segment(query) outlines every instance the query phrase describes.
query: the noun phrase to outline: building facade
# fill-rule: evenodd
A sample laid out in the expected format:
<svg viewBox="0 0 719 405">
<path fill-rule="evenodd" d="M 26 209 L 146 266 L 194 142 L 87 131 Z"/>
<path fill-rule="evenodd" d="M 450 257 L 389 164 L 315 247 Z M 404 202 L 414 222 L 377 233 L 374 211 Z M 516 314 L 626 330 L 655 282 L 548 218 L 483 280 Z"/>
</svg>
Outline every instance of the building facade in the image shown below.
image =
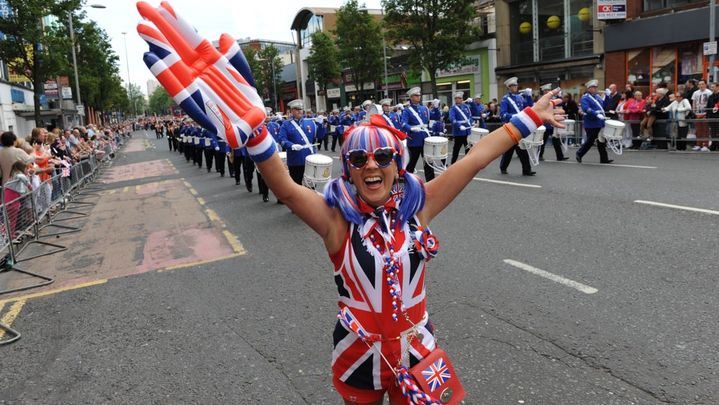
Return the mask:
<svg viewBox="0 0 719 405">
<path fill-rule="evenodd" d="M 706 79 L 709 71 L 709 56 L 703 55 L 703 43 L 709 41 L 709 13 L 707 1 L 677 0 L 627 0 L 627 20 L 610 23 L 605 27 L 604 36 L 606 75 L 606 83 L 630 83 L 647 95 L 658 86 L 666 84 L 671 91 L 682 90 L 685 82 L 690 79 Z M 719 34 L 719 22 L 714 29 Z"/>
<path fill-rule="evenodd" d="M 580 94 L 582 90 L 582 84 L 593 78 L 604 81 L 603 57 L 604 47 L 601 33 L 604 23 L 597 19 L 596 0 L 499 0 L 495 3 L 497 32 L 498 62 L 496 72 L 500 97 L 505 91 L 503 81 L 510 77 L 518 76 L 520 88 L 531 88 L 536 89 L 541 85 L 547 83 L 562 87 L 567 93 Z"/>
</svg>

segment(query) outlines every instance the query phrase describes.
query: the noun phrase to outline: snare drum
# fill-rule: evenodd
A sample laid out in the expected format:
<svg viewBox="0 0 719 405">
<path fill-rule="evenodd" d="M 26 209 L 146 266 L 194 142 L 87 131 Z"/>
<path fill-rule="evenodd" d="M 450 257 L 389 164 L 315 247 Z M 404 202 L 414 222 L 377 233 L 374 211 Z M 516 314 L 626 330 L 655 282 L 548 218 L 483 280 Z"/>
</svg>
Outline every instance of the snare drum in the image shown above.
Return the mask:
<svg viewBox="0 0 719 405">
<path fill-rule="evenodd" d="M 606 140 L 619 140 L 623 139 L 623 135 L 625 127 L 625 123 L 615 120 L 605 120 L 605 126 L 599 137 L 601 142 L 606 142 Z"/>
<path fill-rule="evenodd" d="M 320 154 L 313 154 L 306 157 L 305 162 L 305 170 L 304 177 L 308 180 L 310 180 L 316 183 L 327 183 L 331 178 L 333 159 L 328 156 Z"/>
<path fill-rule="evenodd" d="M 531 141 L 536 145 L 542 145 L 544 142 L 544 133 L 546 132 L 546 128 L 544 125 L 541 125 L 532 133 L 531 137 Z"/>
<path fill-rule="evenodd" d="M 431 136 L 424 139 L 424 159 L 429 160 L 442 160 L 447 158 L 448 154 L 448 142 L 447 138 L 439 136 Z"/>
<path fill-rule="evenodd" d="M 553 138 L 568 137 L 573 136 L 575 132 L 575 120 L 567 119 L 562 122 L 566 128 L 556 128 L 553 134 Z"/>
<path fill-rule="evenodd" d="M 483 137 L 489 134 L 489 130 L 483 128 L 473 127 L 469 136 L 468 137 L 467 141 L 469 145 L 473 145 L 477 143 Z"/>
</svg>

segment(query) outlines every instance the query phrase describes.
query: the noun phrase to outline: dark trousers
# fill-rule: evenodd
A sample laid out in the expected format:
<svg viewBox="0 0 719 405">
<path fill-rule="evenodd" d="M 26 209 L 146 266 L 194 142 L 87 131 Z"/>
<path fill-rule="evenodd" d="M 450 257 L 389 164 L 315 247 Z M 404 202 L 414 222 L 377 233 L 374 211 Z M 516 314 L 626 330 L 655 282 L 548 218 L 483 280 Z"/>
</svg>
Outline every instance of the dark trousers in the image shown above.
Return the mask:
<svg viewBox="0 0 719 405">
<path fill-rule="evenodd" d="M 428 164 L 424 158 L 423 147 L 419 146 L 420 147 L 408 147 L 410 155 L 410 158 L 406 169 L 408 173 L 413 173 L 416 165 L 420 156 L 422 156 L 424 164 L 424 170 L 425 178 L 427 182 L 431 181 L 435 176 L 434 170 Z"/>
<path fill-rule="evenodd" d="M 230 155 L 228 155 L 227 158 L 227 162 L 228 166 L 229 176 L 233 178 L 235 177 L 235 172 L 234 161 L 235 157 L 233 155 L 231 160 Z"/>
<path fill-rule="evenodd" d="M 451 163 L 454 164 L 458 158 L 459 152 L 462 146 L 464 146 L 465 150 L 465 155 L 467 152 L 467 136 L 454 136 L 454 142 L 452 154 Z"/>
<path fill-rule="evenodd" d="M 332 142 L 331 149 L 334 153 L 336 146 L 336 145 L 339 141 L 340 148 L 341 148 L 343 140 L 342 139 L 343 135 L 341 135 L 336 132 L 332 134 Z"/>
<path fill-rule="evenodd" d="M 303 165 L 301 166 L 288 166 L 290 176 L 296 184 L 302 185 L 304 173 L 305 171 L 305 166 Z"/>
<path fill-rule="evenodd" d="M 328 149 L 328 142 L 330 137 L 329 135 L 325 135 L 325 137 L 319 142 L 320 144 L 318 147 L 318 151 L 321 150 L 322 146 L 324 146 L 324 150 L 327 151 Z"/>
<path fill-rule="evenodd" d="M 214 151 L 216 171 L 223 177 L 224 177 L 225 171 L 225 155 L 226 154 L 221 151 Z"/>
<path fill-rule="evenodd" d="M 170 151 L 174 150 L 173 149 L 173 140 L 174 138 L 168 135 L 168 139 L 167 137 L 168 142 L 168 146 Z"/>
<path fill-rule="evenodd" d="M 185 143 L 183 147 L 184 154 L 187 162 L 190 162 L 191 158 L 191 154 L 193 150 L 191 146 L 189 144 Z M 192 157 L 193 162 L 194 164 L 194 157 Z"/>
<path fill-rule="evenodd" d="M 557 138 L 552 138 L 552 142 L 556 155 L 558 161 L 564 160 L 563 151 L 561 145 L 561 139 Z M 547 130 L 544 135 L 544 142 L 540 149 L 540 158 L 543 158 L 546 143 L 549 138 L 552 134 L 552 131 Z"/>
<path fill-rule="evenodd" d="M 264 181 L 262 176 L 259 171 L 257 171 L 257 175 L 259 191 L 262 196 L 264 197 L 268 197 L 269 192 L 269 188 L 268 187 Z"/>
<path fill-rule="evenodd" d="M 596 141 L 597 147 L 600 157 L 600 162 L 605 162 L 609 161 L 606 149 L 606 143 L 598 141 L 598 137 L 600 132 L 603 128 L 584 128 L 587 135 L 587 139 L 585 143 L 583 143 L 576 153 L 578 157 L 582 158 L 591 148 Z"/>
<path fill-rule="evenodd" d="M 183 149 L 184 144 L 182 142 L 178 142 L 177 147 L 177 151 L 179 151 L 179 152 L 184 154 L 184 147 Z"/>
<path fill-rule="evenodd" d="M 522 174 L 528 174 L 532 172 L 528 153 L 526 150 L 520 148 L 516 145 L 506 151 L 502 156 L 500 163 L 500 171 L 506 171 L 511 161 L 512 157 L 515 152 L 519 158 L 522 168 Z"/>
<path fill-rule="evenodd" d="M 179 143 L 177 138 L 175 137 L 173 137 L 172 140 L 172 145 L 171 143 L 172 148 L 171 150 L 177 151 Z"/>
<path fill-rule="evenodd" d="M 252 186 L 255 167 L 254 162 L 248 157 L 238 156 L 234 156 L 234 175 L 236 182 L 236 184 L 240 184 L 240 175 L 242 175 L 246 184 L 246 188 L 250 191 L 252 190 Z"/>
<path fill-rule="evenodd" d="M 679 126 L 678 125 L 677 139 L 676 146 L 676 150 L 686 150 L 687 146 L 686 139 L 688 132 L 689 127 L 688 125 L 683 127 Z"/>
<path fill-rule="evenodd" d="M 203 151 L 204 153 L 206 163 L 207 173 L 211 172 L 213 161 L 214 154 L 214 150 L 205 148 Z"/>
<path fill-rule="evenodd" d="M 196 146 L 194 150 L 196 161 L 195 163 L 197 164 L 199 168 L 202 168 L 203 156 L 203 150 L 201 147 L 197 146 Z"/>
</svg>

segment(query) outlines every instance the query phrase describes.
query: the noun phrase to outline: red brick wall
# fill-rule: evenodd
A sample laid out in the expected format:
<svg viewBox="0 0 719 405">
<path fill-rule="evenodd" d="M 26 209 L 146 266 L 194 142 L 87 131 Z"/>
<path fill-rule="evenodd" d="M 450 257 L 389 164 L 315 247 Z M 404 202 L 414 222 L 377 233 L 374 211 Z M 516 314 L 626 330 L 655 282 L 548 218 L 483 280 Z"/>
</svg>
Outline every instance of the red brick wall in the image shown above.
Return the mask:
<svg viewBox="0 0 719 405">
<path fill-rule="evenodd" d="M 643 0 L 627 0 L 627 19 L 630 20 L 638 17 L 642 12 L 643 4 Z"/>
<path fill-rule="evenodd" d="M 614 82 L 621 90 L 623 88 L 626 81 L 626 55 L 625 51 L 619 51 L 615 52 L 609 52 L 605 54 L 605 87 L 607 87 Z"/>
</svg>

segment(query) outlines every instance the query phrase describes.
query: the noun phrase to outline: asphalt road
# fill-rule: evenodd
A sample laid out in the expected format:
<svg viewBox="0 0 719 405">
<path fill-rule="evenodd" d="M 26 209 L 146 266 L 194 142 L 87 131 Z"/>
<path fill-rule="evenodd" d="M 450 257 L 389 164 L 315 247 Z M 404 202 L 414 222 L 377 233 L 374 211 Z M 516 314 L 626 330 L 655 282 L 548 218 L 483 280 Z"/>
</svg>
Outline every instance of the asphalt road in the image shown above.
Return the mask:
<svg viewBox="0 0 719 405">
<path fill-rule="evenodd" d="M 583 158 L 586 164 L 543 162 L 536 177 L 522 177 L 518 161 L 512 162 L 508 175 L 500 175 L 497 160 L 476 177 L 539 186 L 534 188 L 476 180 L 431 224 L 441 243 L 440 255 L 429 264 L 427 283 L 430 315 L 437 326 L 439 342 L 452 358 L 468 394 L 466 404 L 590 404 L 719 403 L 719 323 L 717 319 L 719 272 L 719 155 L 629 151 L 615 159 L 616 165 L 589 165 L 599 159 L 595 149 Z M 331 385 L 331 332 L 336 316 L 336 291 L 321 240 L 283 206 L 262 202 L 256 190 L 252 195 L 229 179 L 189 166 L 179 154 L 167 152 L 167 141 L 150 141 L 158 145 L 142 159 L 168 158 L 185 178 L 247 249 L 247 255 L 164 273 L 153 272 L 111 280 L 105 284 L 28 300 L 13 325 L 24 334 L 19 342 L 0 348 L 0 404 L 199 403 L 274 404 L 341 404 Z M 636 199 L 710 210 L 715 214 L 641 204 Z M 525 270 L 540 269 L 558 277 L 553 280 Z M 129 155 L 118 159 L 117 165 L 137 159 Z"/>
</svg>

